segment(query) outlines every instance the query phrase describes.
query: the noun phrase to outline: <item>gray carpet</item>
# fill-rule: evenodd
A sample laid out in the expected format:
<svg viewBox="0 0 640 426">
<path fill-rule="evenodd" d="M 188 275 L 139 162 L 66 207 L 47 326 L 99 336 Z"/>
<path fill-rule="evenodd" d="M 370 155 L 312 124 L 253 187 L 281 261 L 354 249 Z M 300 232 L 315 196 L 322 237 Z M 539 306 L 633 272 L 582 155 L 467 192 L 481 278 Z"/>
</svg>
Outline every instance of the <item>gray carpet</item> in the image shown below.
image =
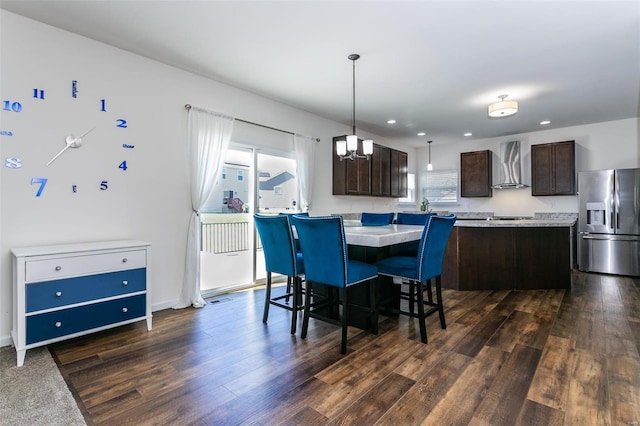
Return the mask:
<svg viewBox="0 0 640 426">
<path fill-rule="evenodd" d="M 16 354 L 14 348 L 8 346 L 0 348 L 0 424 L 13 426 L 58 425 L 70 426 L 75 425 L 87 425 L 74 399 L 47 348 L 43 347 L 27 350 L 23 367 L 16 367 Z"/>
</svg>

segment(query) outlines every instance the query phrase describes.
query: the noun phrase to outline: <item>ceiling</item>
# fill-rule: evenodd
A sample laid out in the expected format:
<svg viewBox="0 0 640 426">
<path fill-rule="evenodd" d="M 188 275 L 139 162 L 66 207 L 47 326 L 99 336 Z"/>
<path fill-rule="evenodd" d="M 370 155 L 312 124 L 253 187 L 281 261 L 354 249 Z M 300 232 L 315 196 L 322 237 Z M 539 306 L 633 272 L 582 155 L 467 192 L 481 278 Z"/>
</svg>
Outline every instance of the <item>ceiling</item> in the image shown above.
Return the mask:
<svg viewBox="0 0 640 426">
<path fill-rule="evenodd" d="M 387 138 L 400 139 L 413 146 L 464 141 L 465 131 L 480 139 L 640 116 L 640 1 L 186 1 L 100 1 L 20 1 L 0 0 L 1 8 L 282 102 L 350 126 L 352 109 L 352 62 L 346 57 L 353 52 L 362 55 L 356 63 L 356 127 Z M 519 113 L 508 118 L 488 119 L 487 106 L 503 94 L 519 102 Z M 540 126 L 540 120 L 552 120 L 550 125 Z M 398 120 L 394 125 L 386 124 L 389 119 Z"/>
</svg>

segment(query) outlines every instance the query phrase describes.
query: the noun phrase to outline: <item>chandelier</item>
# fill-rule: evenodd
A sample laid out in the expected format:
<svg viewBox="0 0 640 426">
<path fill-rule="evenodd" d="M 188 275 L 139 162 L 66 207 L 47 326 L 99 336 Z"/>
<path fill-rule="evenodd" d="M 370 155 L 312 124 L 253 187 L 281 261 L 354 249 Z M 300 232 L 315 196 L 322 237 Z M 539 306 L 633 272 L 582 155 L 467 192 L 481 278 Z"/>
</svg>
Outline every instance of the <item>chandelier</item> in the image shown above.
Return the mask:
<svg viewBox="0 0 640 426">
<path fill-rule="evenodd" d="M 360 54 L 351 54 L 347 58 L 352 61 L 353 69 L 353 91 L 352 114 L 352 134 L 347 136 L 346 135 L 346 140 L 340 140 L 336 141 L 336 151 L 341 161 L 345 159 L 355 160 L 357 158 L 366 158 L 368 161 L 373 151 L 373 140 L 362 140 L 362 151 L 364 155 L 359 155 L 356 153 L 358 148 L 358 136 L 356 135 L 355 116 L 355 62 L 360 58 Z"/>
</svg>

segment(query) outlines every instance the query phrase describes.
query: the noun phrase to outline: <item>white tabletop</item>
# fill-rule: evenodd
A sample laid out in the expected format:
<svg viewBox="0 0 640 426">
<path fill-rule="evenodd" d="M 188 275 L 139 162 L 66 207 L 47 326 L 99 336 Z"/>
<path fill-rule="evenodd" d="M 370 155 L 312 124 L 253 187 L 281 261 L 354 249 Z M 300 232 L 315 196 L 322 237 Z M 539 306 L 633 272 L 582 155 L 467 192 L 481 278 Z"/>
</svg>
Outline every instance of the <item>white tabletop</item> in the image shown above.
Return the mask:
<svg viewBox="0 0 640 426">
<path fill-rule="evenodd" d="M 344 226 L 346 239 L 348 244 L 355 245 L 373 247 L 381 247 L 419 240 L 421 237 L 424 227 L 419 225 L 396 225 L 396 224 L 380 226 L 362 226 L 359 221 L 344 220 Z"/>
</svg>

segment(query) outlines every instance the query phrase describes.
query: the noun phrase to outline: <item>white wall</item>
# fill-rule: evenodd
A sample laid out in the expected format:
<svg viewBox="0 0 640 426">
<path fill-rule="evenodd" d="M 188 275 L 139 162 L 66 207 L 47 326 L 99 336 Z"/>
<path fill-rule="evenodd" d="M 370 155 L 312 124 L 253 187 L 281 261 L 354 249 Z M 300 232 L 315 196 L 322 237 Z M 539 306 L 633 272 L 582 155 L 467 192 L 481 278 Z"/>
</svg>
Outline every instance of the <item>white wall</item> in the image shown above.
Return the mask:
<svg viewBox="0 0 640 426">
<path fill-rule="evenodd" d="M 11 247 L 132 238 L 147 241 L 152 244 L 151 297 L 154 309 L 170 307 L 179 297 L 183 277 L 186 234 L 191 209 L 186 168 L 186 113 L 184 105 L 189 104 L 269 126 L 320 138 L 316 158 L 316 186 L 312 202 L 314 215 L 337 211 L 386 210 L 394 207 L 394 200 L 331 196 L 331 140 L 333 136 L 348 133 L 350 126 L 334 122 L 238 89 L 0 10 L 0 34 L 2 57 L 0 72 L 0 100 L 21 101 L 24 109 L 19 113 L 0 110 L 0 130 L 9 131 L 14 135 L 0 134 L 2 162 L 8 157 L 18 157 L 24 162 L 21 169 L 2 168 L 0 175 L 0 346 L 8 344 L 12 313 Z M 47 169 L 46 162 L 63 147 L 66 134 L 77 135 L 95 125 L 96 129 L 86 137 L 83 146 L 65 153 Z M 45 177 L 49 180 L 40 198 L 35 196 L 36 186 L 30 184 L 32 177 Z M 408 151 L 410 167 L 415 161 L 412 150 L 364 133 L 383 144 Z M 125 118 L 130 126 L 126 129 L 115 129 L 116 118 Z M 78 80 L 78 99 L 71 99 L 71 80 Z M 45 90 L 45 100 L 33 99 L 33 88 Z M 98 101 L 107 99 L 107 113 L 98 112 Z M 125 173 L 116 167 L 125 158 L 130 168 Z M 109 189 L 101 192 L 98 187 L 101 180 L 109 180 Z M 135 145 L 133 150 L 122 150 L 122 143 Z M 71 185 L 78 185 L 78 193 L 71 193 Z"/>
<path fill-rule="evenodd" d="M 630 119 L 579 126 L 547 130 L 504 137 L 478 140 L 462 140 L 458 143 L 443 145 L 432 143 L 431 156 L 434 170 L 459 169 L 460 153 L 488 149 L 493 152 L 492 163 L 493 184 L 499 183 L 500 178 L 498 153 L 502 142 L 517 140 L 521 141 L 521 172 L 523 183 L 531 185 L 531 145 L 571 140 L 576 142 L 576 172 L 591 170 L 618 168 L 640 168 L 640 147 L 639 118 Z M 578 212 L 577 196 L 554 196 L 532 197 L 530 187 L 521 189 L 493 190 L 492 198 L 460 198 L 458 205 L 432 206 L 436 210 L 493 212 L 497 215 L 523 215 L 530 216 L 537 212 Z M 417 155 L 418 173 L 426 171 L 428 160 L 428 149 L 419 149 Z M 420 187 L 418 194 L 423 194 Z"/>
</svg>

